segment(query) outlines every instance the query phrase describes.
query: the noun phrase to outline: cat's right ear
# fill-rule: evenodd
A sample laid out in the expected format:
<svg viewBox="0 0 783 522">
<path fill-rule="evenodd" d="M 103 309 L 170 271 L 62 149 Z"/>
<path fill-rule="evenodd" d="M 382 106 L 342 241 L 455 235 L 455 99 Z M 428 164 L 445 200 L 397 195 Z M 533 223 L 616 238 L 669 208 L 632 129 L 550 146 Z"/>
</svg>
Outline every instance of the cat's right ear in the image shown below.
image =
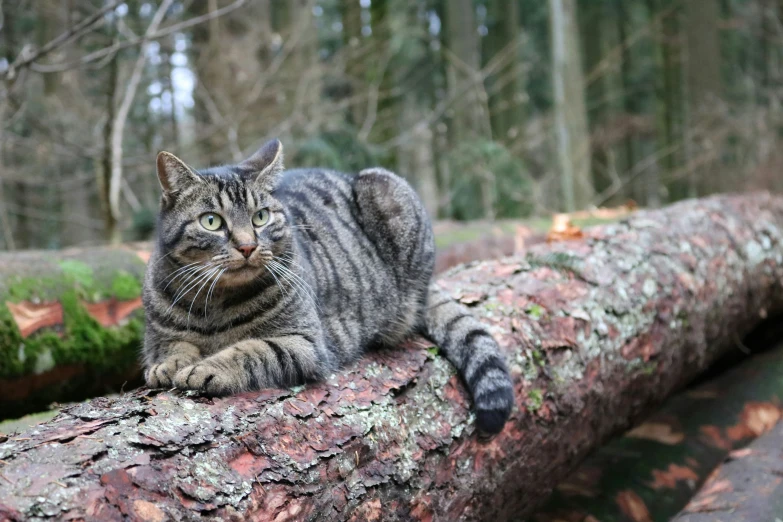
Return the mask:
<svg viewBox="0 0 783 522">
<path fill-rule="evenodd" d="M 180 159 L 170 153 L 163 151 L 157 155 L 157 172 L 159 181 L 165 197 L 170 197 L 174 196 L 192 184 L 204 182 L 200 176 L 196 173 Z"/>
</svg>

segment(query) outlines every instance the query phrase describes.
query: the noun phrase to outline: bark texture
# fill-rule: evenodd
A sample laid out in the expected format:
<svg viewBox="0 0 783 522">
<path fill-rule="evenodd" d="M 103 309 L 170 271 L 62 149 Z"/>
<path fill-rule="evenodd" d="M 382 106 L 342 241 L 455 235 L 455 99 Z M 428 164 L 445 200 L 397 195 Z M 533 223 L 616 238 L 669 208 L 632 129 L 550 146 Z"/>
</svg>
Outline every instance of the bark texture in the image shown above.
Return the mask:
<svg viewBox="0 0 783 522">
<path fill-rule="evenodd" d="M 759 194 L 685 202 L 657 212 L 640 212 L 620 223 L 591 229 L 581 240 L 533 247 L 526 256 L 459 267 L 440 278 L 440 284 L 491 325 L 509 360 L 518 404 L 506 429 L 488 443 L 475 437 L 470 403 L 451 366 L 426 343 L 415 341 L 395 349 L 375 352 L 325 382 L 291 390 L 271 390 L 218 399 L 144 390 L 67 408 L 54 420 L 0 443 L 0 519 L 95 518 L 103 520 L 186 520 L 201 517 L 228 520 L 518 520 L 526 516 L 594 448 L 638 418 L 728 350 L 736 349 L 735 340 L 769 315 L 783 312 L 783 198 Z"/>
</svg>

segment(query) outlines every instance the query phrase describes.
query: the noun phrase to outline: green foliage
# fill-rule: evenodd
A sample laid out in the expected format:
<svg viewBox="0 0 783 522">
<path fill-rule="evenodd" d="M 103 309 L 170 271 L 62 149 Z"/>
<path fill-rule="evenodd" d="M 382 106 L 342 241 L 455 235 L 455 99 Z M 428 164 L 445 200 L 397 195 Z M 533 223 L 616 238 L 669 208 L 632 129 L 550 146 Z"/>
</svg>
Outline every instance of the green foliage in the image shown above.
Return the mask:
<svg viewBox="0 0 783 522">
<path fill-rule="evenodd" d="M 341 128 L 324 132 L 301 143 L 296 149 L 292 163 L 298 167 L 320 167 L 350 172 L 355 172 L 373 165 L 377 164 L 376 157 L 366 145 L 358 141 L 355 130 L 348 126 Z"/>
<path fill-rule="evenodd" d="M 481 201 L 483 188 L 488 186 L 492 193 L 488 196 L 494 201 L 493 208 L 496 217 L 501 218 L 530 216 L 532 205 L 528 198 L 531 191 L 531 181 L 521 161 L 513 155 L 500 143 L 488 140 L 461 143 L 448 157 L 449 165 L 454 177 L 454 196 L 452 202 L 455 218 L 464 220 L 477 219 L 485 217 Z"/>
</svg>

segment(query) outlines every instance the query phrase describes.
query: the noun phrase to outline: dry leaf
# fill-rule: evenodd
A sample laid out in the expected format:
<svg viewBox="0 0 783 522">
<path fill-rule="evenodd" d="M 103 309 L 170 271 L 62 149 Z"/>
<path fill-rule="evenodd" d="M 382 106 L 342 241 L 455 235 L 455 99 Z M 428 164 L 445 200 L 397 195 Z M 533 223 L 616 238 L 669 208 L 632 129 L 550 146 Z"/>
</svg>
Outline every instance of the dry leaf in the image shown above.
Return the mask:
<svg viewBox="0 0 783 522">
<path fill-rule="evenodd" d="M 652 440 L 663 444 L 674 445 L 681 443 L 685 438 L 684 433 L 675 431 L 673 427 L 667 423 L 657 422 L 647 422 L 626 433 L 626 437 L 641 439 Z"/>
<path fill-rule="evenodd" d="M 615 499 L 623 514 L 627 517 L 635 522 L 653 522 L 651 515 L 643 500 L 638 494 L 631 490 L 625 490 L 618 493 Z"/>
<path fill-rule="evenodd" d="M 781 418 L 781 411 L 779 407 L 771 403 L 765 403 L 751 402 L 746 404 L 740 417 L 740 421 L 737 425 L 729 427 L 727 430 L 728 437 L 736 441 L 748 438 L 755 438 L 767 432 L 773 428 Z"/>
<path fill-rule="evenodd" d="M 50 302 L 37 304 L 27 301 L 18 303 L 5 302 L 23 338 L 27 337 L 33 333 L 45 327 L 55 326 L 63 324 L 63 312 L 62 305 L 58 302 Z"/>
<path fill-rule="evenodd" d="M 652 470 L 653 482 L 649 485 L 654 489 L 675 489 L 678 481 L 698 481 L 699 477 L 691 468 L 671 463 L 667 470 Z"/>
<path fill-rule="evenodd" d="M 547 241 L 549 242 L 571 240 L 583 238 L 583 233 L 581 229 L 572 224 L 569 214 L 556 214 L 553 218 L 553 224 L 547 235 Z"/>
</svg>

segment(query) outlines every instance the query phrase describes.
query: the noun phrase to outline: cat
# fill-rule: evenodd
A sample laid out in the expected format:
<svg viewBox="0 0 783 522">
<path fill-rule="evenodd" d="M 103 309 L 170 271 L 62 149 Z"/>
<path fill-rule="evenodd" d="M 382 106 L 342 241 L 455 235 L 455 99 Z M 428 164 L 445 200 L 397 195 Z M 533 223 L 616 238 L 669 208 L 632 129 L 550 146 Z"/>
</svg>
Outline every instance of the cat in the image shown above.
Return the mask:
<svg viewBox="0 0 783 522">
<path fill-rule="evenodd" d="M 143 350 L 144 375 L 149 386 L 197 390 L 208 395 L 224 395 L 270 387 L 287 387 L 321 379 L 375 347 L 393 346 L 419 333 L 431 339 L 457 368 L 473 398 L 478 430 L 489 435 L 501 432 L 510 414 L 514 397 L 507 366 L 492 335 L 467 309 L 432 283 L 435 252 L 432 227 L 420 199 L 404 179 L 382 168 L 370 168 L 353 175 L 322 169 L 284 170 L 281 141 L 273 139 L 240 164 L 195 170 L 169 152 L 158 153 L 157 172 L 162 191 L 156 243 L 144 281 L 143 298 L 147 321 Z"/>
</svg>

